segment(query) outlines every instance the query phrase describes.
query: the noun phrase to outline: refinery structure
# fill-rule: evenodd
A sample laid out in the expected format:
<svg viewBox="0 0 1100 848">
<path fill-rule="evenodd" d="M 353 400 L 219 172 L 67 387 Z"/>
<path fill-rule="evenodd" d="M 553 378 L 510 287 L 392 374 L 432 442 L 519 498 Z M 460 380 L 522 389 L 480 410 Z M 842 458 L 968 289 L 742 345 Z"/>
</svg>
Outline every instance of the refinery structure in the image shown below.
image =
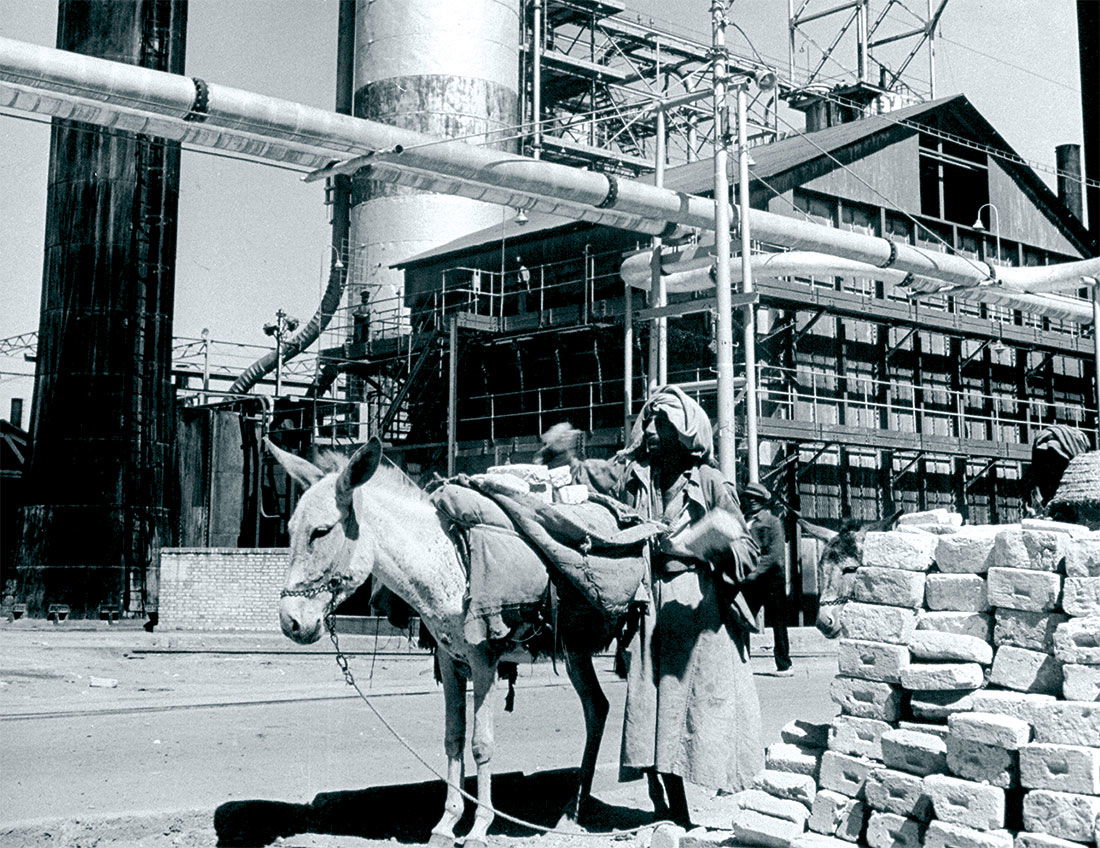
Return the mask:
<svg viewBox="0 0 1100 848">
<path fill-rule="evenodd" d="M 1094 292 L 1100 225 L 1096 100 L 1083 93 L 1085 144 L 1059 147 L 1055 191 L 964 96 L 936 89 L 936 29 L 948 0 L 920 4 L 919 14 L 897 0 L 791 1 L 788 17 L 789 57 L 735 54 L 725 46 L 726 4 L 714 0 L 711 42 L 640 21 L 621 0 L 484 0 L 465 2 L 340 0 L 334 113 L 260 97 L 185 74 L 186 3 L 181 0 L 61 1 L 57 47 L 92 59 L 0 39 L 0 106 L 53 118 L 42 307 L 39 332 L 4 341 L 0 353 L 35 357 L 35 391 L 28 433 L 4 433 L 27 461 L 6 473 L 4 576 L 36 615 L 59 603 L 91 616 L 105 609 L 140 617 L 156 611 L 159 548 L 283 545 L 295 490 L 261 448 L 264 436 L 292 451 L 347 450 L 378 434 L 401 467 L 419 480 L 530 459 L 544 430 L 563 420 L 583 431 L 586 453 L 605 457 L 623 446 L 628 425 L 653 387 L 673 382 L 698 399 L 718 422 L 723 468 L 741 482 L 761 480 L 785 507 L 793 615 L 815 615 L 814 551 L 800 539 L 798 517 L 822 524 L 944 506 L 979 524 L 1010 521 L 1024 514 L 1032 438 L 1053 423 L 1082 429 L 1095 445 L 1098 420 Z M 291 165 L 325 184 L 332 215 L 331 269 L 315 315 L 297 325 L 281 316 L 271 327 L 273 348 L 243 353 L 208 339 L 173 339 L 171 315 L 181 142 Z M 1080 90 L 1097 92 L 1097 53 L 1082 46 Z M 1095 32 L 1095 4 L 1078 3 L 1082 42 Z M 83 488 L 58 490 L 59 470 Z"/>
</svg>

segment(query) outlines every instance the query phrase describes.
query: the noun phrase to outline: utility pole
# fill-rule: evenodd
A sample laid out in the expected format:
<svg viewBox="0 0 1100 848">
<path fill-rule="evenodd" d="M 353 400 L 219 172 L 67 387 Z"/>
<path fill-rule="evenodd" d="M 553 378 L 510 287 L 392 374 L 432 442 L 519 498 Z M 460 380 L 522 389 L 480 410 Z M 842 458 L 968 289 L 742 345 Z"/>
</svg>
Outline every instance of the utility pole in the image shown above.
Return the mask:
<svg viewBox="0 0 1100 848">
<path fill-rule="evenodd" d="M 668 381 L 668 354 L 667 341 L 668 319 L 665 315 L 652 319 L 649 355 L 649 395 L 653 394 L 657 388 L 666 385 Z M 652 242 L 650 305 L 656 308 L 661 308 L 667 305 L 666 283 L 662 271 L 661 258 L 663 241 L 660 236 L 654 236 Z M 666 155 L 666 106 L 664 102 L 659 102 L 656 108 L 655 168 L 654 177 L 656 187 L 663 187 Z"/>
<path fill-rule="evenodd" d="M 742 289 L 747 301 L 743 308 L 743 353 L 745 373 L 745 405 L 747 468 L 749 482 L 759 482 L 758 410 L 756 359 L 756 312 L 755 305 L 750 298 L 754 292 L 751 259 L 749 153 L 747 137 L 747 91 L 749 80 L 745 79 L 737 85 L 737 125 L 739 172 L 739 218 L 741 266 L 743 280 Z"/>
<path fill-rule="evenodd" d="M 201 396 L 203 405 L 209 402 L 209 398 L 208 394 L 210 386 L 210 332 L 209 328 L 203 328 L 201 333 L 203 357 L 203 366 L 202 385 L 203 391 Z"/>
<path fill-rule="evenodd" d="M 732 481 L 736 479 L 732 312 L 729 184 L 727 172 L 727 129 L 725 117 L 728 53 L 725 40 L 729 0 L 711 0 L 712 44 L 713 122 L 715 140 L 713 178 L 714 182 L 716 285 L 716 335 L 718 458 L 721 471 Z"/>
</svg>

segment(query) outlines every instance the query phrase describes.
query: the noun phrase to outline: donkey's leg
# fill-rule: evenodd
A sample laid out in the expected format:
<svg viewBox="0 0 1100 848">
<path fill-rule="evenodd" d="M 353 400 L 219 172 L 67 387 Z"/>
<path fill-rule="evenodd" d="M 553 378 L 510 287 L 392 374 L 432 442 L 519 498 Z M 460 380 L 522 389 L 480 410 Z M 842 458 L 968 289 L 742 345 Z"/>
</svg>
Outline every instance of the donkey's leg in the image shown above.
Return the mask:
<svg viewBox="0 0 1100 848">
<path fill-rule="evenodd" d="M 586 738 L 580 770 L 580 777 L 577 792 L 564 810 L 563 819 L 575 822 L 580 818 L 582 806 L 589 798 L 609 708 L 609 704 L 595 672 L 591 654 L 571 650 L 567 648 L 565 654 L 567 672 L 581 703 L 586 727 Z"/>
<path fill-rule="evenodd" d="M 464 812 L 464 798 L 456 787 L 461 787 L 464 776 L 464 754 L 466 730 L 466 680 L 457 672 L 451 657 L 441 650 L 437 655 L 443 688 L 445 709 L 445 732 L 444 745 L 447 758 L 447 791 L 444 815 L 433 829 L 429 845 L 433 848 L 452 848 L 455 841 L 454 828 Z"/>
<path fill-rule="evenodd" d="M 464 843 L 465 848 L 487 848 L 487 831 L 493 820 L 490 764 L 492 759 L 494 743 L 494 705 L 491 700 L 496 680 L 496 669 L 494 664 L 482 656 L 471 660 L 471 672 L 474 694 L 474 722 L 471 747 L 477 771 L 478 805 L 473 825 Z"/>
</svg>

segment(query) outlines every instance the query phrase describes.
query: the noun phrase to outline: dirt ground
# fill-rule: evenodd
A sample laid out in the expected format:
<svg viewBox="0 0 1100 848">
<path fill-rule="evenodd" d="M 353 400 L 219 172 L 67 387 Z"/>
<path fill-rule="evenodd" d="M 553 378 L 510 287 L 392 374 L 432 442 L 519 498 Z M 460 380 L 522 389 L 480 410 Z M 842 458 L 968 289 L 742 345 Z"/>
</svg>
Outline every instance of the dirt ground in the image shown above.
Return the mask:
<svg viewBox="0 0 1100 848">
<path fill-rule="evenodd" d="M 274 634 L 149 634 L 134 628 L 0 627 L 0 847 L 153 848 L 270 844 L 298 848 L 364 848 L 423 843 L 442 806 L 442 786 L 404 750 L 346 687 L 325 644 L 302 650 Z M 569 684 L 546 663 L 522 668 L 515 713 L 498 712 L 493 801 L 499 809 L 544 825 L 553 825 L 570 792 L 582 740 L 579 706 Z M 411 745 L 442 768 L 440 733 L 442 703 L 428 659 L 400 640 L 351 635 L 343 640 L 355 671 L 376 704 Z M 646 826 L 635 836 L 536 835 L 503 821 L 493 826 L 493 845 L 554 848 L 558 845 L 647 846 L 652 834 L 644 785 L 617 783 L 617 738 L 622 719 L 623 685 L 610 674 L 610 661 L 600 661 L 600 674 L 612 706 L 586 827 L 593 831 Z M 772 662 L 766 656 L 753 661 L 765 717 L 765 741 L 774 741 L 782 724 L 794 717 L 822 720 L 832 713 L 827 694 L 835 658 L 796 658 L 796 677 L 767 677 Z M 696 824 L 729 822 L 728 802 L 694 791 L 690 797 Z"/>
</svg>

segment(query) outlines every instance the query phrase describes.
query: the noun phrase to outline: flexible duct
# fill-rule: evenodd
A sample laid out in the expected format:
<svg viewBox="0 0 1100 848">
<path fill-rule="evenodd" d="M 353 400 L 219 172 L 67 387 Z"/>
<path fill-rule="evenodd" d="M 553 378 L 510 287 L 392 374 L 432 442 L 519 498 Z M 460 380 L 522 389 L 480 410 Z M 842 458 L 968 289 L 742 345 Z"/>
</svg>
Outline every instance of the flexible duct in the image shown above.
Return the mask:
<svg viewBox="0 0 1100 848">
<path fill-rule="evenodd" d="M 0 106 L 70 118 L 319 169 L 335 161 L 371 154 L 377 173 L 411 170 L 460 181 L 452 187 L 468 191 L 470 186 L 497 189 L 530 199 L 560 201 L 598 213 L 605 211 L 654 222 L 645 232 L 673 223 L 713 230 L 715 206 L 708 199 L 629 180 L 454 142 L 442 142 L 424 135 L 291 102 L 177 76 L 0 38 Z M 986 263 L 753 209 L 751 223 L 755 239 L 796 249 L 828 253 L 873 265 L 967 286 L 991 282 L 1000 270 Z M 1076 276 L 1100 275 L 1100 259 L 1074 264 Z M 1026 287 L 1028 269 L 1014 269 L 1021 285 Z M 1055 265 L 1041 270 L 1042 274 L 1059 274 Z"/>
<path fill-rule="evenodd" d="M 754 255 L 751 261 L 754 277 L 760 279 L 775 279 L 794 276 L 851 277 L 869 278 L 896 285 L 903 283 L 932 294 L 943 287 L 943 282 L 929 277 L 921 277 L 820 253 L 794 251 Z M 1081 300 L 1053 294 L 1038 295 L 1012 290 L 995 285 L 952 289 L 952 297 L 999 305 L 1059 320 L 1082 324 L 1092 323 L 1092 306 Z M 714 286 L 713 257 L 694 256 L 689 252 L 683 260 L 672 264 L 683 269 L 664 276 L 668 292 L 694 292 L 707 290 Z M 633 288 L 649 290 L 651 282 L 650 251 L 643 251 L 627 258 L 621 266 L 620 277 Z M 736 263 L 731 269 L 731 282 L 738 283 L 742 277 L 740 267 Z"/>
</svg>

